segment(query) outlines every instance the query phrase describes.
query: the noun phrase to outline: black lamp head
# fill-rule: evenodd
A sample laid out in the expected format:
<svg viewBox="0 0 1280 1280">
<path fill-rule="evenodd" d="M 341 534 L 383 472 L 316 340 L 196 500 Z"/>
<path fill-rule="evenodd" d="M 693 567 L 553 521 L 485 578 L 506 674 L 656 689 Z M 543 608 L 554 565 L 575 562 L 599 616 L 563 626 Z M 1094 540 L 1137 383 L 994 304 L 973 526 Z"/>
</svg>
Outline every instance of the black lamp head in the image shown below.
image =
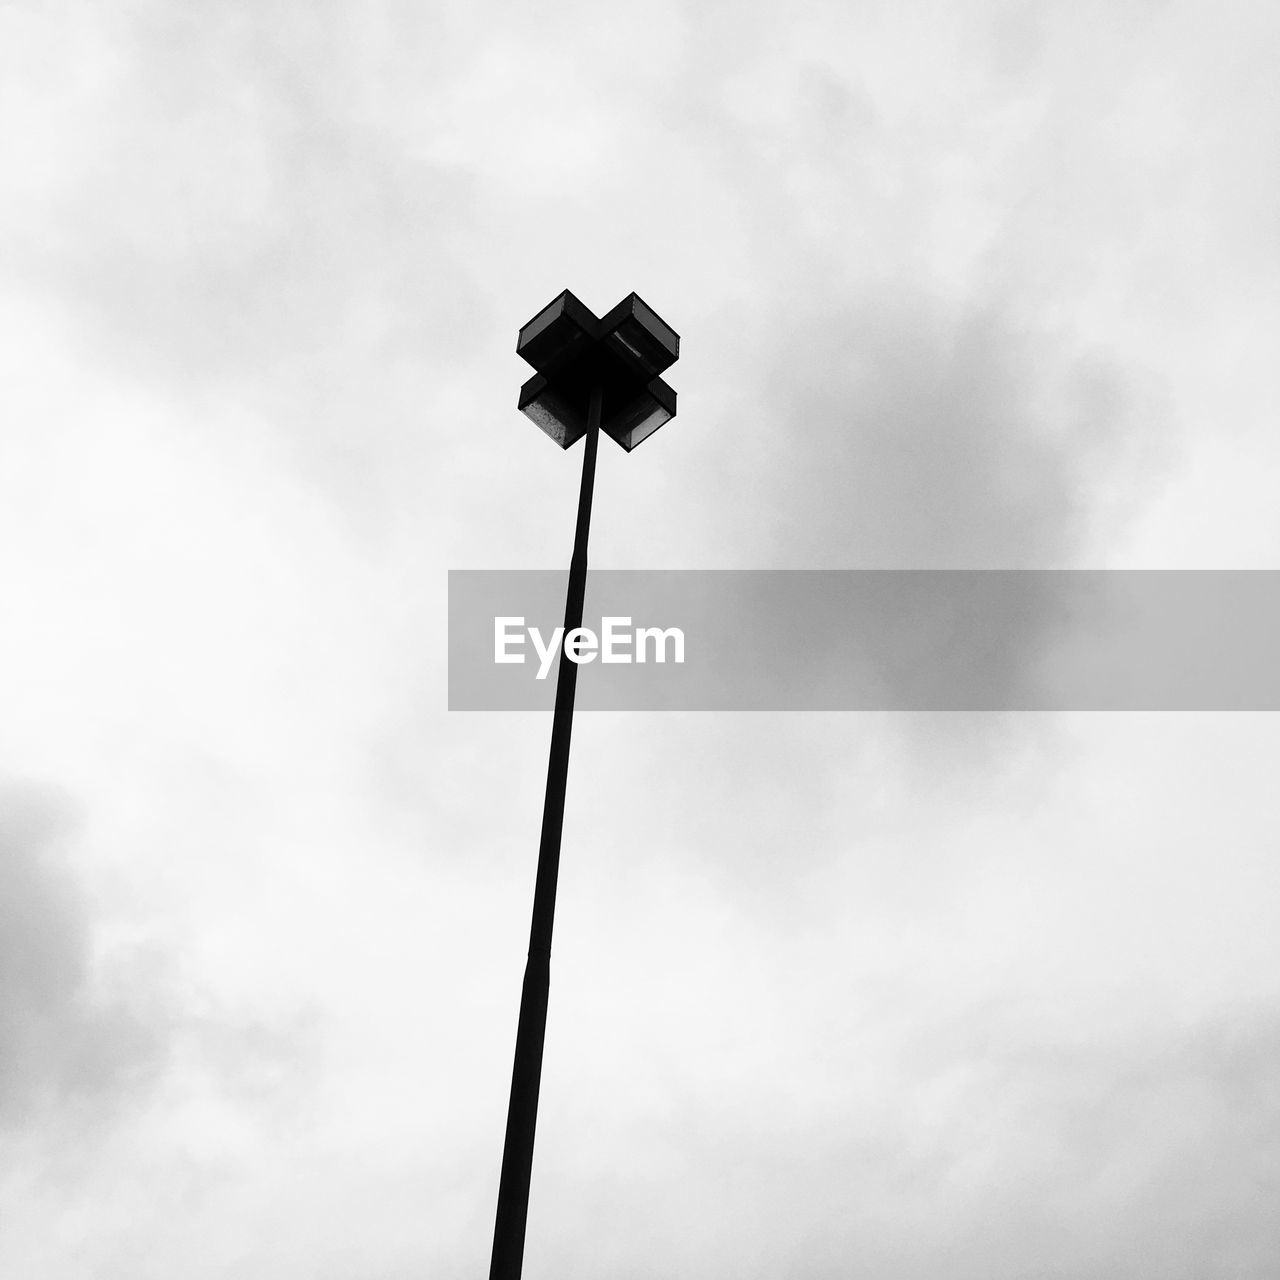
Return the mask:
<svg viewBox="0 0 1280 1280">
<path fill-rule="evenodd" d="M 591 392 L 597 385 L 602 391 L 600 428 L 628 452 L 676 415 L 676 394 L 659 375 L 678 359 L 679 336 L 634 292 L 599 319 L 567 289 L 521 328 L 516 351 L 538 372 L 521 387 L 518 408 L 565 449 L 586 433 Z"/>
</svg>

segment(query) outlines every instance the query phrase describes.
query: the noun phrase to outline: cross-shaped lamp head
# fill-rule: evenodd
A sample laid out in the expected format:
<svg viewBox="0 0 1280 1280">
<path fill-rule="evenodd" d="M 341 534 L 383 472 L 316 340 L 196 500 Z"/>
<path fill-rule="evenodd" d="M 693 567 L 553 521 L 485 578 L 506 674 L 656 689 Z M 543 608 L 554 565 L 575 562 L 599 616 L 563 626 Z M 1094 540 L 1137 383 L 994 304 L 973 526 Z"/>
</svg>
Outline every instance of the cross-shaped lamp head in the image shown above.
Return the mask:
<svg viewBox="0 0 1280 1280">
<path fill-rule="evenodd" d="M 538 372 L 521 387 L 518 408 L 566 450 L 587 432 L 591 391 L 598 386 L 602 392 L 600 428 L 628 452 L 676 415 L 676 394 L 659 375 L 678 359 L 679 336 L 633 292 L 600 320 L 567 289 L 521 328 L 516 352 Z"/>
</svg>

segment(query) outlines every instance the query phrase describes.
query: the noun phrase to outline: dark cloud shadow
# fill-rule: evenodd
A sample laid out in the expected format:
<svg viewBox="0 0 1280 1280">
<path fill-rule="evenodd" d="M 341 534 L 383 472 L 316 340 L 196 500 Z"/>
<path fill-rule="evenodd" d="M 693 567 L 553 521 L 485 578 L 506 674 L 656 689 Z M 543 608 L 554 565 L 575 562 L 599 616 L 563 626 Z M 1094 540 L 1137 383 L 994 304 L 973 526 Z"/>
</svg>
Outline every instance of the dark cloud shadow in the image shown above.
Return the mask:
<svg viewBox="0 0 1280 1280">
<path fill-rule="evenodd" d="M 92 925 L 88 903 L 68 864 L 65 851 L 79 824 L 76 808 L 64 795 L 30 785 L 11 782 L 0 787 L 0 1125 L 18 1129 L 36 1121 L 49 1108 L 86 1106 L 94 1112 L 111 1111 L 155 1077 L 165 1061 L 164 1034 L 141 1005 L 107 997 L 96 991 L 91 953 Z"/>
<path fill-rule="evenodd" d="M 1055 568 L 1071 563 L 1096 479 L 1116 457 L 1113 446 L 1133 424 L 1126 414 L 1135 392 L 1125 371 L 1098 356 L 1076 357 L 1024 328 L 1016 315 L 996 305 L 952 306 L 876 290 L 871 298 L 832 297 L 826 306 L 793 313 L 758 386 L 757 429 L 776 436 L 775 466 L 757 480 L 757 508 L 765 517 L 777 562 L 839 568 Z"/>
</svg>

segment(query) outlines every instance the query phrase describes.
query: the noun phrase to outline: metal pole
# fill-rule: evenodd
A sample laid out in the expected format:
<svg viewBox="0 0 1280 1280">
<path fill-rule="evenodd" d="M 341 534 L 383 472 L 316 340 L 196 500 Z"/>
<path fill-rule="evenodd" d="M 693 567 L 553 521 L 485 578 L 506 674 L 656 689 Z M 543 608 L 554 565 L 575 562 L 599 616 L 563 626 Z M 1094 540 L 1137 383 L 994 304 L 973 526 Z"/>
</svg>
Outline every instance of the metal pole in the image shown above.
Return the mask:
<svg viewBox="0 0 1280 1280">
<path fill-rule="evenodd" d="M 577 664 L 567 657 L 562 639 L 527 964 L 523 982 L 491 1259 L 490 1280 L 520 1280 L 521 1275 L 549 989 L 549 967 L 577 670 Z M 597 387 L 591 394 L 576 528 L 565 610 L 564 637 L 582 624 L 587 566 L 587 550 L 601 412 L 601 390 Z"/>
</svg>

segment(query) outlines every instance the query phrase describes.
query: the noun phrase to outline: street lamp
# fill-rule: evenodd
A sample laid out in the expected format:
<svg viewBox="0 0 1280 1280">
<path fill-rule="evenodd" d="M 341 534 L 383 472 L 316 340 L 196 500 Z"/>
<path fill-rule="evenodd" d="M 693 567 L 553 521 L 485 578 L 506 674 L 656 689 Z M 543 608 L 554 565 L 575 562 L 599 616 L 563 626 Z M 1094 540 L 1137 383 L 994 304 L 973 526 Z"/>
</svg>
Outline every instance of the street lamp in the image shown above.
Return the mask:
<svg viewBox="0 0 1280 1280">
<path fill-rule="evenodd" d="M 516 350 L 537 372 L 521 388 L 517 407 L 564 449 L 586 436 L 578 510 L 565 609 L 564 637 L 582 625 L 587 563 L 587 547 L 599 432 L 603 431 L 629 452 L 676 414 L 676 393 L 658 376 L 678 358 L 679 337 L 634 292 L 600 319 L 566 289 L 521 329 Z M 491 1260 L 490 1280 L 518 1280 L 521 1274 L 549 988 L 549 968 L 577 667 L 562 643 L 558 674 L 527 964 L 523 982 Z"/>
</svg>

